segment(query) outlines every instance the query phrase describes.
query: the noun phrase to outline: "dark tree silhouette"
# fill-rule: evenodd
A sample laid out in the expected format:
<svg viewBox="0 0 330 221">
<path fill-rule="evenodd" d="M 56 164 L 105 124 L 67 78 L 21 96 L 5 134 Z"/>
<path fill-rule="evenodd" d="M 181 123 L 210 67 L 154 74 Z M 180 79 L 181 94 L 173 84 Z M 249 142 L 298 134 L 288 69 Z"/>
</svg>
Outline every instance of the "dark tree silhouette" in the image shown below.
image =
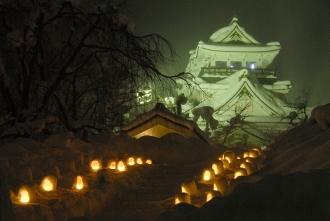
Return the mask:
<svg viewBox="0 0 330 221">
<path fill-rule="evenodd" d="M 291 108 L 293 111 L 288 114 L 287 116 L 283 116 L 282 119 L 289 119 L 289 125 L 294 126 L 296 126 L 305 123 L 308 119 L 309 118 L 307 109 L 309 104 L 312 93 L 312 88 L 310 87 L 305 87 L 301 89 L 300 93 L 293 101 L 289 101 L 287 107 Z"/>
<path fill-rule="evenodd" d="M 87 126 L 99 130 L 120 125 L 123 121 L 123 114 L 129 111 L 135 104 L 135 93 L 141 85 L 147 81 L 170 81 L 176 77 L 180 78 L 181 74 L 170 76 L 165 75 L 159 71 L 159 67 L 175 60 L 176 56 L 170 42 L 157 34 L 152 34 L 144 36 L 135 36 L 132 31 L 132 22 L 125 16 L 119 12 L 123 5 L 115 5 L 108 3 L 98 4 L 105 1 L 81 1 L 78 6 L 77 1 L 63 0 L 37 0 L 31 1 L 7 0 L 0 3 L 1 20 L 0 25 L 0 89 L 2 97 L 0 101 L 2 105 L 0 122 L 11 128 L 4 136 L 11 133 L 20 135 L 42 132 L 52 133 L 54 129 L 58 130 L 62 129 L 76 132 Z M 55 122 L 57 128 L 48 126 Z"/>
</svg>

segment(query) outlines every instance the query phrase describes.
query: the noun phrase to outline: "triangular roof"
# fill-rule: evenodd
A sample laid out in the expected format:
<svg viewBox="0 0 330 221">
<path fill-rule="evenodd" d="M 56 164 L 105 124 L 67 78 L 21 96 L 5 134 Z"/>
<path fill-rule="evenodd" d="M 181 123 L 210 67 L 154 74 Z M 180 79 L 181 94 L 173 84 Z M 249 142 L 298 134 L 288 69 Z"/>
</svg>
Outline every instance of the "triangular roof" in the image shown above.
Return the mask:
<svg viewBox="0 0 330 221">
<path fill-rule="evenodd" d="M 220 110 L 224 113 L 226 109 L 230 110 L 232 106 L 236 104 L 243 93 L 254 99 L 252 100 L 260 105 L 258 106 L 262 106 L 265 115 L 270 114 L 274 116 L 280 116 L 286 112 L 282 109 L 286 106 L 283 101 L 275 96 L 270 91 L 263 87 L 253 75 L 249 75 L 247 69 L 243 69 L 238 71 L 229 77 L 224 80 L 225 85 L 228 89 L 224 92 L 220 94 L 213 94 L 212 98 L 200 103 L 197 107 L 202 106 L 212 106 L 215 111 Z M 220 82 L 219 86 L 222 84 Z"/>
<path fill-rule="evenodd" d="M 205 142 L 205 143 L 210 144 L 209 138 L 199 128 L 195 122 L 186 119 L 180 116 L 176 115 L 171 112 L 161 103 L 157 103 L 155 107 L 151 111 L 144 113 L 140 115 L 128 125 L 122 127 L 121 130 L 129 135 L 134 138 L 139 138 L 143 136 L 153 136 L 159 138 L 167 134 L 172 133 L 176 133 L 181 135 L 186 138 L 198 138 Z"/>
<path fill-rule="evenodd" d="M 240 41 L 246 44 L 261 44 L 257 41 L 245 31 L 242 27 L 238 25 L 238 20 L 235 16 L 229 25 L 230 26 L 227 26 L 218 30 L 212 34 L 209 40 L 210 42 L 215 43 L 224 43 Z"/>
</svg>

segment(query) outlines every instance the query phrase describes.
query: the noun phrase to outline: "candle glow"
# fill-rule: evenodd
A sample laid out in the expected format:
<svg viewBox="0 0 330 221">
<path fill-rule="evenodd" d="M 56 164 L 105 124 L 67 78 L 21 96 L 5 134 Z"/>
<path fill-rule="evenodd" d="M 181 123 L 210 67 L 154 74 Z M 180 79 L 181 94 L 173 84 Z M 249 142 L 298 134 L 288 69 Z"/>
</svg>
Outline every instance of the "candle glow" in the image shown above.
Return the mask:
<svg viewBox="0 0 330 221">
<path fill-rule="evenodd" d="M 90 165 L 93 171 L 96 171 L 100 169 L 101 168 L 100 161 L 98 160 L 94 160 L 92 161 L 91 161 Z"/>
<path fill-rule="evenodd" d="M 128 157 L 127 163 L 130 167 L 131 166 L 135 165 L 135 161 L 134 157 L 130 157 L 129 159 Z"/>
<path fill-rule="evenodd" d="M 143 164 L 142 159 L 141 158 L 137 158 L 136 163 L 140 165 Z"/>
<path fill-rule="evenodd" d="M 42 185 L 41 185 L 44 190 L 46 191 L 50 191 L 54 190 L 54 186 L 50 179 L 47 177 L 42 181 Z"/>
<path fill-rule="evenodd" d="M 30 201 L 30 197 L 28 191 L 26 190 L 21 190 L 19 194 L 20 196 L 19 201 L 20 199 L 20 202 L 24 203 L 28 203 Z"/>
<path fill-rule="evenodd" d="M 84 187 L 83 180 L 84 179 L 80 176 L 77 176 L 76 181 L 76 189 L 80 190 L 81 189 Z"/>
<path fill-rule="evenodd" d="M 117 166 L 117 170 L 120 171 L 126 171 L 126 166 L 122 160 L 118 162 Z"/>
</svg>

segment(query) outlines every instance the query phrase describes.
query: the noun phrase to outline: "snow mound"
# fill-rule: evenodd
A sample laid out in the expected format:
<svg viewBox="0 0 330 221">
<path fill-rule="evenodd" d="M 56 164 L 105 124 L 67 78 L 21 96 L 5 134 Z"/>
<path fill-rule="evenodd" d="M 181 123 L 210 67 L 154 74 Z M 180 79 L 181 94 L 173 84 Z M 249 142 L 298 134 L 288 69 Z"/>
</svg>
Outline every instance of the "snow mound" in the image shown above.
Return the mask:
<svg viewBox="0 0 330 221">
<path fill-rule="evenodd" d="M 196 138 L 196 139 L 193 138 L 187 139 L 180 135 L 176 133 L 171 133 L 159 138 L 148 136 L 142 137 L 137 140 L 143 151 L 143 155 L 148 158 L 153 159 L 153 162 L 161 164 L 182 164 L 201 163 L 214 157 L 213 153 L 215 148 L 211 147 L 204 142 Z"/>
<path fill-rule="evenodd" d="M 309 118 L 308 123 L 312 125 L 316 123 L 322 130 L 327 130 L 329 129 L 330 119 L 330 103 L 322 106 L 319 106 L 315 108 L 312 110 L 310 120 Z"/>
<path fill-rule="evenodd" d="M 330 198 L 323 195 L 329 192 L 330 180 L 330 170 L 318 170 L 307 174 L 300 172 L 290 174 L 285 176 L 275 174 L 266 176 L 265 178 L 255 183 L 246 183 L 238 185 L 230 195 L 223 197 L 216 197 L 211 200 L 200 208 L 192 212 L 188 212 L 181 217 L 180 221 L 230 220 L 327 220 L 330 214 Z M 164 221 L 169 221 L 173 219 L 157 219 Z"/>
<path fill-rule="evenodd" d="M 312 112 L 310 119 L 304 124 L 296 127 L 284 133 L 273 143 L 269 145 L 266 160 L 265 160 L 268 165 L 267 173 L 279 173 L 284 174 L 301 171 L 304 172 L 309 172 L 315 169 L 325 169 L 330 168 L 330 131 L 325 128 L 329 126 L 330 114 L 330 104 L 326 104 L 315 108 Z"/>
</svg>

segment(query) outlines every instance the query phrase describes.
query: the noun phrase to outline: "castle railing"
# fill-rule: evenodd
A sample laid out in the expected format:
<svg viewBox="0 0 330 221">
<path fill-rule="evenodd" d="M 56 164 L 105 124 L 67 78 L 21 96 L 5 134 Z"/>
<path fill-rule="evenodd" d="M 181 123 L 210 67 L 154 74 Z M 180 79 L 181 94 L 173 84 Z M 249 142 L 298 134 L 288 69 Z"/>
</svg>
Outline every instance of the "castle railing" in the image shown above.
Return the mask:
<svg viewBox="0 0 330 221">
<path fill-rule="evenodd" d="M 212 77 L 225 77 L 229 76 L 234 73 L 240 70 L 245 69 L 243 68 L 233 68 L 213 67 L 202 67 L 199 76 L 202 77 L 207 77 L 205 76 Z M 271 75 L 275 75 L 275 69 L 251 69 L 245 68 L 249 70 L 249 73 L 255 74 L 257 78 L 263 78 Z"/>
</svg>

